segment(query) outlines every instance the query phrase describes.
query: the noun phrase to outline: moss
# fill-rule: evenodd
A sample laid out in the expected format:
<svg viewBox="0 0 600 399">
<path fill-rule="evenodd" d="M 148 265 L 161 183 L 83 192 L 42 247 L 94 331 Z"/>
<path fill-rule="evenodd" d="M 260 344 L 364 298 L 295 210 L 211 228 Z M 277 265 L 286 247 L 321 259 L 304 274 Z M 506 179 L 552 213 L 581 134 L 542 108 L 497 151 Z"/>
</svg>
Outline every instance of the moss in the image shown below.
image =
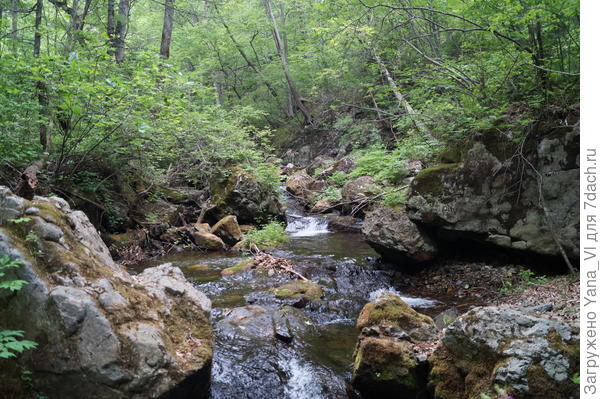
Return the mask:
<svg viewBox="0 0 600 399">
<path fill-rule="evenodd" d="M 247 270 L 251 269 L 254 264 L 254 258 L 250 258 L 241 261 L 235 265 L 231 267 L 226 268 L 221 271 L 221 275 L 224 276 L 228 276 L 243 272 Z"/>
<path fill-rule="evenodd" d="M 425 196 L 430 195 L 437 196 L 442 194 L 444 190 L 443 183 L 443 179 L 447 176 L 451 176 L 457 173 L 460 167 L 459 163 L 455 163 L 451 164 L 444 164 L 429 168 L 423 170 L 417 174 L 412 183 L 412 189 L 414 192 Z"/>
<path fill-rule="evenodd" d="M 553 379 L 547 374 L 542 366 L 537 363 L 529 368 L 527 375 L 529 390 L 527 394 L 523 396 L 523 398 L 542 399 L 561 399 L 575 397 L 579 390 L 579 386 L 567 379 L 566 381 L 558 382 Z M 577 363 L 577 371 L 579 365 Z"/>
<path fill-rule="evenodd" d="M 396 295 L 386 295 L 375 301 L 365 305 L 360 314 L 357 322 L 357 326 L 360 330 L 365 327 L 378 325 L 384 322 L 392 323 L 404 329 L 410 329 L 417 328 L 425 324 L 434 325 L 433 321 L 430 317 L 417 312 L 405 303 Z"/>
<path fill-rule="evenodd" d="M 296 280 L 276 288 L 272 291 L 277 298 L 283 299 L 287 298 L 304 299 L 312 301 L 319 301 L 323 295 L 323 290 L 316 284 L 310 281 Z"/>
<path fill-rule="evenodd" d="M 353 370 L 353 386 L 359 390 L 366 397 L 389 397 L 393 392 L 393 397 L 415 397 L 417 392 L 421 390 L 424 383 L 419 374 L 417 361 L 411 357 L 412 350 L 408 342 L 372 337 L 368 337 L 361 340 L 355 355 Z"/>
</svg>

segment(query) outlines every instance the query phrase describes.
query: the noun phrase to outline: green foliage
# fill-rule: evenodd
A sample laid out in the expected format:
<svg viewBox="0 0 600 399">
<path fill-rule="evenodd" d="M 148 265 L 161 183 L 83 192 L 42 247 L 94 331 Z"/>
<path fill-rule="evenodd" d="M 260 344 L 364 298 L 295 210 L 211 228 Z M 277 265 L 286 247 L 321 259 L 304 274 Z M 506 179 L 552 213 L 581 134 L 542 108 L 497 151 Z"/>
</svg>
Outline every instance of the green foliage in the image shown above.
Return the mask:
<svg viewBox="0 0 600 399">
<path fill-rule="evenodd" d="M 570 379 L 574 384 L 580 385 L 580 375 L 577 371 Z"/>
<path fill-rule="evenodd" d="M 251 230 L 246 233 L 243 240 L 242 246 L 249 249 L 252 245 L 256 245 L 257 247 L 262 249 L 280 246 L 289 242 L 289 238 L 285 230 L 285 226 L 279 222 L 273 221 L 256 230 Z"/>
<path fill-rule="evenodd" d="M 0 330 L 0 358 L 7 358 L 16 357 L 16 354 L 20 353 L 26 350 L 35 348 L 37 343 L 27 340 L 23 340 L 24 332 L 20 330 Z M 26 282 L 22 280 L 17 280 L 11 279 L 7 280 L 3 280 L 8 270 L 22 266 L 22 261 L 15 259 L 11 260 L 8 255 L 5 255 L 0 258 L 0 290 L 4 289 L 15 292 L 21 289 Z"/>
<path fill-rule="evenodd" d="M 532 270 L 528 269 L 524 269 L 519 271 L 514 281 L 508 280 L 503 280 L 502 282 L 503 286 L 500 291 L 501 293 L 506 294 L 510 294 L 522 292 L 527 288 L 536 286 L 543 285 L 549 282 L 549 278 L 545 275 L 537 276 Z"/>
<path fill-rule="evenodd" d="M 391 152 L 379 147 L 371 147 L 368 149 L 356 152 L 357 157 L 356 168 L 348 175 L 352 178 L 363 176 L 371 176 L 378 182 L 392 184 L 398 184 L 406 177 L 408 173 L 404 166 L 404 161 L 397 152 Z"/>
<path fill-rule="evenodd" d="M 400 190 L 392 188 L 385 188 L 386 192 L 383 196 L 383 200 L 382 202 L 385 206 L 392 207 L 400 206 L 405 205 L 406 201 L 406 190 Z"/>
<path fill-rule="evenodd" d="M 313 204 L 322 199 L 325 199 L 332 203 L 340 202 L 342 199 L 341 191 L 340 187 L 328 186 L 320 193 L 313 198 Z"/>
<path fill-rule="evenodd" d="M 350 177 L 345 172 L 341 171 L 337 171 L 331 175 L 328 179 L 328 182 L 336 186 L 341 187 L 345 184 L 350 180 Z"/>
</svg>

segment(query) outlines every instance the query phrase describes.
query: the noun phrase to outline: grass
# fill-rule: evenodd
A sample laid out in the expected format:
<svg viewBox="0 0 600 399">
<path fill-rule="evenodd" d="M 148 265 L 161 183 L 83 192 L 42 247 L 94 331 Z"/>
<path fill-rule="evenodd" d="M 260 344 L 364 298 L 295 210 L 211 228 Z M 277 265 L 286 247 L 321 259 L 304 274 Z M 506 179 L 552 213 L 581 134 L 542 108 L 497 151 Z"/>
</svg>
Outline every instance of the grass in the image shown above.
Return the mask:
<svg viewBox="0 0 600 399">
<path fill-rule="evenodd" d="M 530 287 L 542 285 L 548 283 L 549 279 L 546 275 L 536 276 L 534 272 L 528 269 L 523 270 L 519 271 L 516 281 L 514 282 L 510 280 L 503 280 L 502 282 L 503 286 L 500 291 L 503 294 L 508 294 L 519 293 Z"/>
</svg>

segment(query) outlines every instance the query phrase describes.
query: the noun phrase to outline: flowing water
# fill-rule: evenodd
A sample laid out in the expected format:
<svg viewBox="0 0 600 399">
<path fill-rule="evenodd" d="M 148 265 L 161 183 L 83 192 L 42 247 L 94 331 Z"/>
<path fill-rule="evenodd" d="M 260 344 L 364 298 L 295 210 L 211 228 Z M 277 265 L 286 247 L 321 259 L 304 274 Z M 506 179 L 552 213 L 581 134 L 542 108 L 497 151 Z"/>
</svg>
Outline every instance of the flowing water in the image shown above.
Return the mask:
<svg viewBox="0 0 600 399">
<path fill-rule="evenodd" d="M 325 297 L 318 303 L 311 303 L 301 308 L 293 301 L 276 299 L 268 290 L 290 281 L 290 277 L 258 271 L 247 271 L 236 275 L 221 277 L 221 270 L 243 260 L 244 256 L 238 253 L 210 253 L 187 252 L 170 255 L 145 266 L 168 262 L 180 267 L 214 303 L 212 315 L 215 332 L 215 351 L 213 363 L 211 399 L 262 398 L 316 399 L 325 398 L 347 398 L 347 382 L 350 377 L 353 351 L 358 333 L 355 327 L 357 316 L 364 304 L 389 291 L 397 293 L 391 285 L 394 270 L 376 266 L 376 254 L 357 233 L 337 233 L 329 231 L 326 218 L 305 216 L 294 203 L 288 202 L 287 218 L 290 244 L 271 253 L 292 261 L 298 271 L 323 288 Z M 437 302 L 430 299 L 403 297 L 409 305 L 419 309 L 435 306 Z"/>
</svg>

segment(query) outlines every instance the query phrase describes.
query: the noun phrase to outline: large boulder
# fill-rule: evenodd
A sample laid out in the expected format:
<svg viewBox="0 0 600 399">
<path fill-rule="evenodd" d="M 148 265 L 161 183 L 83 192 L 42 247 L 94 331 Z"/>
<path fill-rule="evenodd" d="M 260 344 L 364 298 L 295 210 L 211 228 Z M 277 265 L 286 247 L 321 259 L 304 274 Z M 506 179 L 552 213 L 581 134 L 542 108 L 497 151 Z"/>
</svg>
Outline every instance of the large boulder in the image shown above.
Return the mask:
<svg viewBox="0 0 600 399">
<path fill-rule="evenodd" d="M 458 156 L 451 158 L 457 162 L 444 164 L 422 170 L 411 183 L 407 206 L 410 218 L 438 230 L 440 238 L 450 240 L 465 239 L 481 241 L 497 246 L 528 251 L 538 254 L 556 256 L 560 255 L 560 250 L 554 239 L 552 229 L 570 258 L 579 258 L 579 127 L 560 126 L 562 122 L 556 121 L 554 126 L 543 123 L 521 143 L 515 141 L 513 137 L 499 132 L 490 131 L 462 144 L 462 150 Z"/>
<path fill-rule="evenodd" d="M 215 235 L 219 237 L 226 243 L 230 245 L 234 245 L 242 239 L 243 235 L 237 220 L 236 216 L 228 215 L 216 223 L 212 228 L 210 232 Z"/>
<path fill-rule="evenodd" d="M 437 248 L 435 244 L 423 230 L 410 220 L 405 210 L 386 207 L 381 207 L 367 213 L 362 229 L 366 241 L 371 246 L 387 260 L 394 263 L 416 263 L 428 261 L 433 259 L 437 253 Z"/>
<path fill-rule="evenodd" d="M 447 327 L 441 344 L 430 359 L 432 366 L 430 382 L 437 399 L 457 399 L 479 397 L 483 394 L 492 396 L 495 385 L 506 390 L 508 395 L 518 398 L 538 398 L 561 399 L 578 397 L 579 386 L 572 381 L 572 377 L 579 371 L 579 340 L 578 329 L 567 324 L 524 313 L 518 310 L 502 307 L 484 307 L 474 309 L 459 318 Z"/>
<path fill-rule="evenodd" d="M 360 331 L 359 339 L 354 356 L 354 364 L 352 372 L 352 385 L 365 398 L 416 398 L 425 393 L 428 367 L 425 355 L 417 344 L 429 342 L 435 337 L 436 329 L 432 319 L 413 310 L 396 295 L 387 294 L 365 305 L 358 318 L 357 327 Z"/>
<path fill-rule="evenodd" d="M 210 189 L 212 202 L 215 207 L 210 211 L 210 215 L 218 220 L 229 215 L 236 215 L 238 222 L 244 224 L 262 223 L 274 218 L 283 218 L 283 206 L 280 201 L 278 194 L 270 186 L 259 181 L 245 170 L 238 168 L 231 168 L 228 172 L 228 177 L 212 180 Z"/>
<path fill-rule="evenodd" d="M 70 209 L 67 202 L 59 198 L 34 198 L 31 202 L 17 197 L 4 187 L 0 187 L 0 258 L 5 255 L 22 263 L 5 278 L 26 280 L 26 285 L 17 292 L 0 291 L 0 325 L 4 328 L 26 331 L 26 338 L 38 343 L 38 349 L 28 351 L 9 363 L 0 363 L 0 374 L 4 382 L 0 387 L 0 397 L 19 397 L 33 391 L 49 397 L 140 398 L 155 398 L 176 391 L 185 395 L 207 397 L 212 353 L 211 304 L 207 297 L 188 283 L 179 269 L 166 265 L 150 269 L 135 277 L 113 262 L 107 248 L 85 214 Z M 32 371 L 31 381 L 22 380 L 16 371 L 20 368 Z"/>
</svg>

